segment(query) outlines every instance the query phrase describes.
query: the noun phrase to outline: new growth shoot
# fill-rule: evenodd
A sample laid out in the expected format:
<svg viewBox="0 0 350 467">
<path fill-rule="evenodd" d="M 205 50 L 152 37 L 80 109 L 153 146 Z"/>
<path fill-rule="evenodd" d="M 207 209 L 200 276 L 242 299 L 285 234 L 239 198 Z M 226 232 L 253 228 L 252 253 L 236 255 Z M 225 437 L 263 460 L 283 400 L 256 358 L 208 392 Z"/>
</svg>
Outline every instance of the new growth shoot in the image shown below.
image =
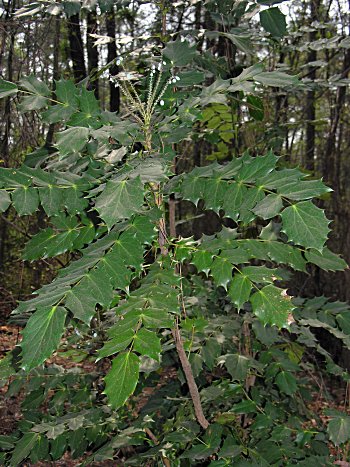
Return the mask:
<svg viewBox="0 0 350 467">
<path fill-rule="evenodd" d="M 155 112 L 157 105 L 163 106 L 164 102 L 163 97 L 170 84 L 175 84 L 180 80 L 180 76 L 176 76 L 170 72 L 170 76 L 164 80 L 165 76 L 169 71 L 163 68 L 168 64 L 163 59 L 157 64 L 152 64 L 149 71 L 146 97 L 147 100 L 143 101 L 133 82 L 137 81 L 142 76 L 134 72 L 127 72 L 123 65 L 123 58 L 121 57 L 116 60 L 116 64 L 121 67 L 123 71 L 116 76 L 111 76 L 109 79 L 117 85 L 126 99 L 126 106 L 129 112 L 132 116 L 140 125 L 144 134 L 146 151 L 151 151 L 152 145 L 152 118 Z"/>
</svg>

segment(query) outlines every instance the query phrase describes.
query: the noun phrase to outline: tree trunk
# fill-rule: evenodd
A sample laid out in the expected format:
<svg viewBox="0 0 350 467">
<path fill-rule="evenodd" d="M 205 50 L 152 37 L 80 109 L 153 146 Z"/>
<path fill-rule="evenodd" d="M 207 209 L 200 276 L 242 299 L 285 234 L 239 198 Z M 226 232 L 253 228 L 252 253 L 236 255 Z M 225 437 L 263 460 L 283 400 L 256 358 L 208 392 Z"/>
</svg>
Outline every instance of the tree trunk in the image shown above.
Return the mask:
<svg viewBox="0 0 350 467">
<path fill-rule="evenodd" d="M 315 100 L 315 92 L 313 88 L 307 92 L 306 101 L 306 137 L 305 160 L 304 165 L 307 170 L 314 171 L 315 145 L 315 126 L 314 122 L 316 117 Z M 310 23 L 311 23 L 319 19 L 319 14 L 320 0 L 311 0 L 310 6 L 311 10 L 310 19 Z M 310 50 L 307 57 L 307 62 L 309 63 L 317 60 L 317 54 L 316 50 Z M 316 67 L 310 66 L 308 76 L 311 81 L 314 82 L 316 78 Z M 309 34 L 309 41 L 311 42 L 317 39 L 316 31 L 311 31 Z"/>
<path fill-rule="evenodd" d="M 53 82 L 57 81 L 59 78 L 59 66 L 60 44 L 60 22 L 61 20 L 59 16 L 55 16 L 54 19 L 55 30 L 53 50 Z M 55 127 L 56 126 L 54 123 L 50 123 L 48 131 L 46 137 L 45 146 L 49 148 L 52 144 Z M 55 95 L 53 92 L 53 98 Z"/>
<path fill-rule="evenodd" d="M 9 38 L 9 44 L 7 62 L 7 78 L 9 81 L 13 81 L 13 61 L 15 38 L 16 31 L 13 22 L 11 25 L 11 19 L 16 7 L 16 0 L 10 0 L 6 11 L 5 20 L 5 24 L 6 34 Z M 9 144 L 10 140 L 11 122 L 11 98 L 10 96 L 5 99 L 3 119 L 4 125 L 4 133 L 0 143 L 1 157 L 3 166 L 8 168 L 9 164 L 10 150 Z M 4 270 L 5 266 L 6 247 L 8 236 L 8 230 L 6 222 L 1 220 L 0 223 L 0 270 Z M 3 214 L 6 218 L 6 213 Z"/>
<path fill-rule="evenodd" d="M 89 12 L 87 16 L 87 29 L 86 42 L 87 46 L 88 68 L 88 73 L 90 80 L 90 87 L 94 92 L 97 99 L 99 98 L 99 86 L 98 79 L 93 77 L 93 73 L 98 70 L 98 49 L 94 45 L 94 41 L 90 34 L 96 34 L 98 29 L 97 23 L 96 12 Z"/>
<path fill-rule="evenodd" d="M 80 19 L 79 14 L 75 14 L 68 19 L 68 33 L 70 48 L 70 54 L 73 65 L 73 73 L 76 84 L 77 83 L 83 80 L 86 76 L 86 69 L 84 55 L 84 46 L 83 44 L 80 26 Z"/>
<path fill-rule="evenodd" d="M 334 179 L 336 166 L 335 155 L 335 151 L 338 128 L 346 97 L 347 87 L 345 86 L 341 86 L 337 88 L 336 100 L 334 110 L 331 120 L 331 124 L 327 140 L 326 141 L 323 159 L 324 163 L 323 168 L 324 166 L 323 174 L 326 180 L 333 185 L 333 189 L 338 189 L 338 181 Z M 346 49 L 343 65 L 343 70 L 341 74 L 341 79 L 344 79 L 348 77 L 350 70 L 350 49 Z"/>
<path fill-rule="evenodd" d="M 112 82 L 109 83 L 110 95 L 110 112 L 119 112 L 120 108 L 120 92 L 119 88 Z M 106 16 L 106 23 L 107 35 L 115 39 L 115 33 L 116 27 L 114 10 L 107 13 Z M 108 44 L 108 59 L 108 64 L 117 58 L 117 52 L 115 40 L 114 41 Z M 117 75 L 119 71 L 118 66 L 114 63 L 109 69 L 110 75 L 113 76 Z"/>
</svg>

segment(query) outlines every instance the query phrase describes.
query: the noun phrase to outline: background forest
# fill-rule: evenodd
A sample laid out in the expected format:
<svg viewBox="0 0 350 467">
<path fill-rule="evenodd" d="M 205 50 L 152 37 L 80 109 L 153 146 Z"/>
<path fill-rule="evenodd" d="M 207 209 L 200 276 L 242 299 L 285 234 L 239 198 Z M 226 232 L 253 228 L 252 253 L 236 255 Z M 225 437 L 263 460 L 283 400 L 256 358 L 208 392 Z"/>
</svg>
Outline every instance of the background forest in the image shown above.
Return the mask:
<svg viewBox="0 0 350 467">
<path fill-rule="evenodd" d="M 184 0 L 174 1 L 84 0 L 40 1 L 2 0 L 0 10 L 0 279 L 2 423 L 0 438 L 1 465 L 290 466 L 350 465 L 349 373 L 350 365 L 350 239 L 349 77 L 350 69 L 350 2 L 330 0 Z"/>
</svg>

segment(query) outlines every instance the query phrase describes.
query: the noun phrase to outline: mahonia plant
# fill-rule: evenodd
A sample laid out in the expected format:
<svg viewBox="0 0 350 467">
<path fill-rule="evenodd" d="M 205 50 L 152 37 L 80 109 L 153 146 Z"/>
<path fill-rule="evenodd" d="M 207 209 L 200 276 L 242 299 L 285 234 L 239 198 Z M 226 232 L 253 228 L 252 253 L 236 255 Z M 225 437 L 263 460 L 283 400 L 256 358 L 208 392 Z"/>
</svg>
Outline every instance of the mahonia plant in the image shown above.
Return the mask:
<svg viewBox="0 0 350 467">
<path fill-rule="evenodd" d="M 54 148 L 42 148 L 28 155 L 19 168 L 0 168 L 0 207 L 3 212 L 12 206 L 20 216 L 30 215 L 41 209 L 46 213 L 49 226 L 33 236 L 24 249 L 23 259 L 31 261 L 70 253 L 68 262 L 59 270 L 55 279 L 35 292 L 35 297 L 20 304 L 13 314 L 28 317 L 19 345 L 21 349 L 18 372 L 25 374 L 38 370 L 57 349 L 67 329 L 75 329 L 78 334 L 91 325 L 95 333 L 95 321 L 105 320 L 104 342 L 95 353 L 96 360 L 111 359 L 111 366 L 104 379 L 104 394 L 111 409 L 121 409 L 138 388 L 141 368 L 147 360 L 156 371 L 175 349 L 190 393 L 196 422 L 207 432 L 203 440 L 187 458 L 204 459 L 216 452 L 220 446 L 223 429 L 214 412 L 205 414 L 202 405 L 204 393 L 199 393 L 194 369 L 199 356 L 198 341 L 204 336 L 203 347 L 212 368 L 217 360 L 238 381 L 246 376 L 249 360 L 236 354 L 223 354 L 211 330 L 207 336 L 202 329 L 234 329 L 238 313 L 246 313 L 250 320 L 259 319 L 257 329 L 288 328 L 294 323 L 293 312 L 296 306 L 286 288 L 286 270 L 305 271 L 309 263 L 330 271 L 341 270 L 347 265 L 326 246 L 330 222 L 313 200 L 331 191 L 321 180 L 315 180 L 298 168 L 286 168 L 272 151 L 254 157 L 248 153 L 228 161 L 195 168 L 188 173 L 175 174 L 173 170 L 176 145 L 190 134 L 194 122 L 201 118 L 201 109 L 245 89 L 243 84 L 263 82 L 275 87 L 277 78 L 290 85 L 295 79 L 279 72 L 265 72 L 259 64 L 244 70 L 239 77 L 226 80 L 219 79 L 209 86 L 192 90 L 190 72 L 173 72 L 174 54 L 179 51 L 182 60 L 187 52 L 189 62 L 195 52 L 189 45 L 177 41 L 167 46 L 158 61 L 152 65 L 146 78 L 124 70 L 115 79 L 125 99 L 125 114 L 121 116 L 102 111 L 92 92 L 67 80 L 56 81 L 54 100 L 48 86 L 32 75 L 21 79 L 18 84 L 0 80 L 0 97 L 22 94 L 21 105 L 23 111 L 40 110 L 43 121 L 48 124 L 61 123 L 65 128 L 57 133 Z M 176 231 L 173 216 L 168 213 L 183 199 L 217 214 L 222 226 L 211 236 L 184 238 L 169 233 Z M 237 312 L 217 322 L 217 311 L 210 317 L 191 319 L 191 311 L 200 282 L 204 280 L 215 286 Z M 36 431 L 27 431 L 14 452 L 11 466 L 22 462 L 41 435 Z M 277 384 L 289 395 L 296 390 L 282 369 L 276 376 Z M 198 434 L 199 428 L 189 425 L 188 430 Z M 142 150 L 135 150 L 135 142 L 142 142 Z M 163 446 L 162 459 L 170 465 Z M 227 448 L 231 438 L 225 437 Z"/>
</svg>

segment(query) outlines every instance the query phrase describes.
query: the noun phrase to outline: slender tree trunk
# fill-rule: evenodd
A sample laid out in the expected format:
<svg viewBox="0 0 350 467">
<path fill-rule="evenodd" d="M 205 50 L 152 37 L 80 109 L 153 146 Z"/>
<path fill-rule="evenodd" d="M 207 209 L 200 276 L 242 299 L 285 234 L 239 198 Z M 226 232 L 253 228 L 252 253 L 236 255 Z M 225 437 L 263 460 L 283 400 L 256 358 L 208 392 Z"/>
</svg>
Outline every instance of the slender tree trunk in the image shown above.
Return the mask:
<svg viewBox="0 0 350 467">
<path fill-rule="evenodd" d="M 1 159 L 3 160 L 3 164 L 6 166 L 8 165 L 9 153 L 9 143 L 11 124 L 11 98 L 10 96 L 5 99 L 3 120 L 4 122 L 4 134 L 2 138 L 0 147 L 1 153 Z M 6 28 L 6 32 L 9 38 L 9 44 L 7 62 L 7 77 L 8 81 L 13 81 L 13 62 L 14 48 L 15 36 L 16 32 L 13 26 L 7 23 Z M 11 0 L 8 5 L 8 9 L 6 15 L 6 19 L 10 20 L 15 10 L 15 0 Z"/>
<path fill-rule="evenodd" d="M 98 49 L 94 45 L 94 41 L 90 34 L 96 34 L 98 28 L 97 21 L 96 12 L 89 12 L 87 16 L 87 31 L 86 42 L 87 46 L 88 68 L 88 72 L 90 79 L 93 74 L 98 68 Z M 94 92 L 97 99 L 99 98 L 99 86 L 98 79 L 96 78 L 90 81 L 90 87 Z"/>
<path fill-rule="evenodd" d="M 16 7 L 16 0 L 9 0 L 5 18 L 6 22 L 6 32 L 9 37 L 9 44 L 7 62 L 7 78 L 9 81 L 13 81 L 13 62 L 15 38 L 16 31 L 13 24 L 9 24 Z M 10 148 L 9 144 L 10 140 L 11 124 L 11 98 L 10 96 L 5 99 L 3 120 L 4 122 L 4 133 L 0 143 L 2 165 L 6 167 L 9 166 Z M 4 270 L 5 264 L 6 248 L 8 233 L 7 223 L 1 220 L 0 225 L 0 270 Z M 6 218 L 6 213 L 3 214 Z"/>
<path fill-rule="evenodd" d="M 119 112 L 120 108 L 120 92 L 119 88 L 112 82 L 109 83 L 110 93 L 110 112 Z M 115 15 L 114 10 L 107 13 L 106 16 L 106 23 L 107 35 L 115 39 L 116 24 L 115 19 Z M 108 59 L 108 64 L 117 58 L 117 52 L 115 40 L 108 44 Z M 117 75 L 119 71 L 118 67 L 115 63 L 109 68 L 109 72 L 111 76 Z"/>
<path fill-rule="evenodd" d="M 77 83 L 83 80 L 86 76 L 86 69 L 84 55 L 84 47 L 81 33 L 80 24 L 80 19 L 79 14 L 75 14 L 68 19 L 68 35 L 70 47 L 70 53 L 71 59 L 73 63 L 73 72 L 74 78 Z"/>
<path fill-rule="evenodd" d="M 328 136 L 325 146 L 324 155 L 323 154 L 324 167 L 323 174 L 326 180 L 333 185 L 333 189 L 338 189 L 337 182 L 335 178 L 336 163 L 335 158 L 336 151 L 335 153 L 337 134 L 340 120 L 343 110 L 346 98 L 347 86 L 340 86 L 337 90 L 335 106 L 334 107 L 334 111 Z M 347 49 L 345 53 L 343 65 L 343 70 L 341 74 L 341 79 L 344 79 L 348 77 L 350 70 L 350 49 Z"/>
<path fill-rule="evenodd" d="M 315 150 L 315 120 L 316 116 L 315 99 L 315 90 L 312 89 L 307 92 L 306 103 L 306 137 L 305 160 L 304 165 L 306 169 L 312 171 L 314 170 Z M 310 19 L 310 23 L 311 23 L 317 20 L 319 15 L 320 0 L 311 0 L 310 6 L 311 10 Z M 308 64 L 317 60 L 317 50 L 310 50 L 307 57 Z M 310 66 L 308 76 L 311 81 L 314 82 L 316 78 L 316 67 Z M 311 31 L 309 34 L 309 41 L 311 42 L 317 39 L 316 31 Z"/>
<path fill-rule="evenodd" d="M 54 19 L 54 26 L 55 30 L 53 50 L 53 78 L 54 84 L 59 78 L 59 66 L 60 44 L 60 24 L 61 20 L 59 16 L 55 16 Z M 50 123 L 48 131 L 46 136 L 45 147 L 51 147 L 53 140 L 54 131 L 56 126 L 54 123 Z"/>
<path fill-rule="evenodd" d="M 276 128 L 278 127 L 282 128 L 285 132 L 285 148 L 288 158 L 288 127 L 287 123 L 288 107 L 288 95 L 276 92 L 275 105 L 275 110 L 274 121 Z M 281 64 L 285 63 L 286 58 L 286 54 L 282 51 L 279 57 L 279 63 Z M 280 156 L 280 151 L 275 150 Z"/>
<path fill-rule="evenodd" d="M 196 4 L 195 11 L 195 29 L 200 30 L 202 27 L 202 4 L 203 3 L 199 2 Z M 198 38 L 197 45 L 197 49 L 198 51 L 202 51 L 204 40 L 204 36 L 203 34 L 199 40 Z"/>
</svg>

